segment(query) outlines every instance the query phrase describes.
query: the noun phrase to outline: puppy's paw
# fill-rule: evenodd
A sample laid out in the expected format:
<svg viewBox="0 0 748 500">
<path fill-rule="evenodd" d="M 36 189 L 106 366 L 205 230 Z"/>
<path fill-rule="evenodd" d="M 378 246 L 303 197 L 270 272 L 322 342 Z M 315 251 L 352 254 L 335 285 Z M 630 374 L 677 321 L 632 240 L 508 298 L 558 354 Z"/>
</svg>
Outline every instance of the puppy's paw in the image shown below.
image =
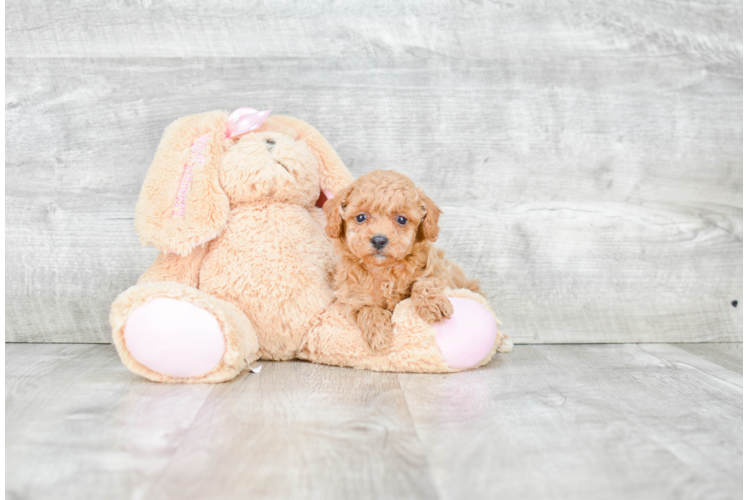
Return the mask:
<svg viewBox="0 0 748 500">
<path fill-rule="evenodd" d="M 415 305 L 416 310 L 420 317 L 429 324 L 440 322 L 445 319 L 450 317 L 454 311 L 453 306 L 445 294 L 431 296 L 426 300 L 417 301 Z"/>
<path fill-rule="evenodd" d="M 391 340 L 391 335 L 392 331 L 390 326 L 389 331 L 386 332 L 382 330 L 372 330 L 368 332 L 364 332 L 365 339 L 367 342 L 372 352 L 378 353 L 384 351 L 389 347 Z"/>
<path fill-rule="evenodd" d="M 359 311 L 357 321 L 359 327 L 362 331 L 363 336 L 372 351 L 376 353 L 386 350 L 389 346 L 391 341 L 392 327 L 391 321 L 392 311 L 374 307 L 364 307 Z"/>
</svg>

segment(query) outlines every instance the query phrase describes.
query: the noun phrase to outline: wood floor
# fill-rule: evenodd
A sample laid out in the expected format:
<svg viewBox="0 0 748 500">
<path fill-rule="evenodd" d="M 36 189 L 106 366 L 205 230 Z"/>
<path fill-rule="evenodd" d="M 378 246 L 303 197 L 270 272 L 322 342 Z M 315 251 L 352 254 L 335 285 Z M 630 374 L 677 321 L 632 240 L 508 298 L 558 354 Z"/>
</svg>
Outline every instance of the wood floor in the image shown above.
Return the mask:
<svg viewBox="0 0 748 500">
<path fill-rule="evenodd" d="M 479 370 L 449 375 L 384 374 L 294 362 L 263 362 L 261 374 L 246 374 L 229 383 L 203 386 L 159 385 L 133 375 L 120 364 L 112 345 L 58 344 L 6 344 L 6 499 L 151 499 L 368 498 L 649 499 L 742 498 L 742 344 L 706 344 L 521 345 Z"/>
</svg>

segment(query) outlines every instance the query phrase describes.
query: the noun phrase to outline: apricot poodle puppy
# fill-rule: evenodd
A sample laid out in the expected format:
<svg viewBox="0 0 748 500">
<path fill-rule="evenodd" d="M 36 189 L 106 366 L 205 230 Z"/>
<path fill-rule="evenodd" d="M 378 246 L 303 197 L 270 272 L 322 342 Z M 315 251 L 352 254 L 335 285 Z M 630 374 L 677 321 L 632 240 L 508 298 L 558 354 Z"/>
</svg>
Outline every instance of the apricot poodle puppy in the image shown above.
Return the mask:
<svg viewBox="0 0 748 500">
<path fill-rule="evenodd" d="M 481 294 L 477 280 L 467 280 L 461 267 L 445 258 L 444 251 L 431 244 L 438 238 L 440 209 L 431 199 L 406 176 L 394 171 L 377 170 L 360 177 L 324 205 L 327 223 L 326 232 L 333 241 L 338 260 L 336 267 L 336 297 L 347 315 L 357 323 L 370 347 L 375 352 L 385 350 L 390 344 L 392 311 L 399 302 L 410 297 L 419 315 L 428 323 L 436 323 L 452 315 L 453 308 L 445 293 L 446 288 L 465 288 Z"/>
</svg>

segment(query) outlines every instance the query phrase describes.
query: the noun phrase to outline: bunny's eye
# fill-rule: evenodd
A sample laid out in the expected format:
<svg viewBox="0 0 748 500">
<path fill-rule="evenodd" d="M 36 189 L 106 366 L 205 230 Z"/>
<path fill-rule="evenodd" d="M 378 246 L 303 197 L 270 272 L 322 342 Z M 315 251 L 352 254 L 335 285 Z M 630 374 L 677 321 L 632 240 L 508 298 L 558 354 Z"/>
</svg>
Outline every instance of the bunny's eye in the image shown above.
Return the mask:
<svg viewBox="0 0 748 500">
<path fill-rule="evenodd" d="M 408 221 L 408 219 L 403 216 L 398 216 L 396 219 L 397 223 L 401 225 L 402 226 L 406 225 Z"/>
<path fill-rule="evenodd" d="M 356 221 L 359 223 L 363 223 L 366 219 L 367 218 L 365 214 L 360 214 L 356 216 Z"/>
</svg>

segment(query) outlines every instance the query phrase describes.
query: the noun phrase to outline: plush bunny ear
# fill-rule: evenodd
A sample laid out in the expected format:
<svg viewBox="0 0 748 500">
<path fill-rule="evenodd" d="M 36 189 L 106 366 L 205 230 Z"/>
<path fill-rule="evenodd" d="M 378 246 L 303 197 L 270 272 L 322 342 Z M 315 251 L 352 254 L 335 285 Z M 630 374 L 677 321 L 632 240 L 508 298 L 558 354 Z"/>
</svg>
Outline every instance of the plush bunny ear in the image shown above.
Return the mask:
<svg viewBox="0 0 748 500">
<path fill-rule="evenodd" d="M 163 251 L 168 251 L 186 256 L 198 245 L 217 237 L 225 228 L 229 212 L 229 202 L 219 183 L 219 167 L 225 148 L 225 140 L 227 113 L 217 111 L 188 116 L 177 120 L 166 128 L 142 187 L 136 209 L 135 226 L 143 245 L 152 244 Z"/>
<path fill-rule="evenodd" d="M 353 182 L 353 177 L 335 151 L 325 138 L 316 129 L 304 122 L 295 118 L 279 115 L 273 115 L 268 120 L 275 124 L 279 124 L 294 130 L 300 139 L 306 142 L 312 150 L 317 160 L 320 170 L 320 191 L 324 198 L 330 199 L 341 190 Z"/>
</svg>

